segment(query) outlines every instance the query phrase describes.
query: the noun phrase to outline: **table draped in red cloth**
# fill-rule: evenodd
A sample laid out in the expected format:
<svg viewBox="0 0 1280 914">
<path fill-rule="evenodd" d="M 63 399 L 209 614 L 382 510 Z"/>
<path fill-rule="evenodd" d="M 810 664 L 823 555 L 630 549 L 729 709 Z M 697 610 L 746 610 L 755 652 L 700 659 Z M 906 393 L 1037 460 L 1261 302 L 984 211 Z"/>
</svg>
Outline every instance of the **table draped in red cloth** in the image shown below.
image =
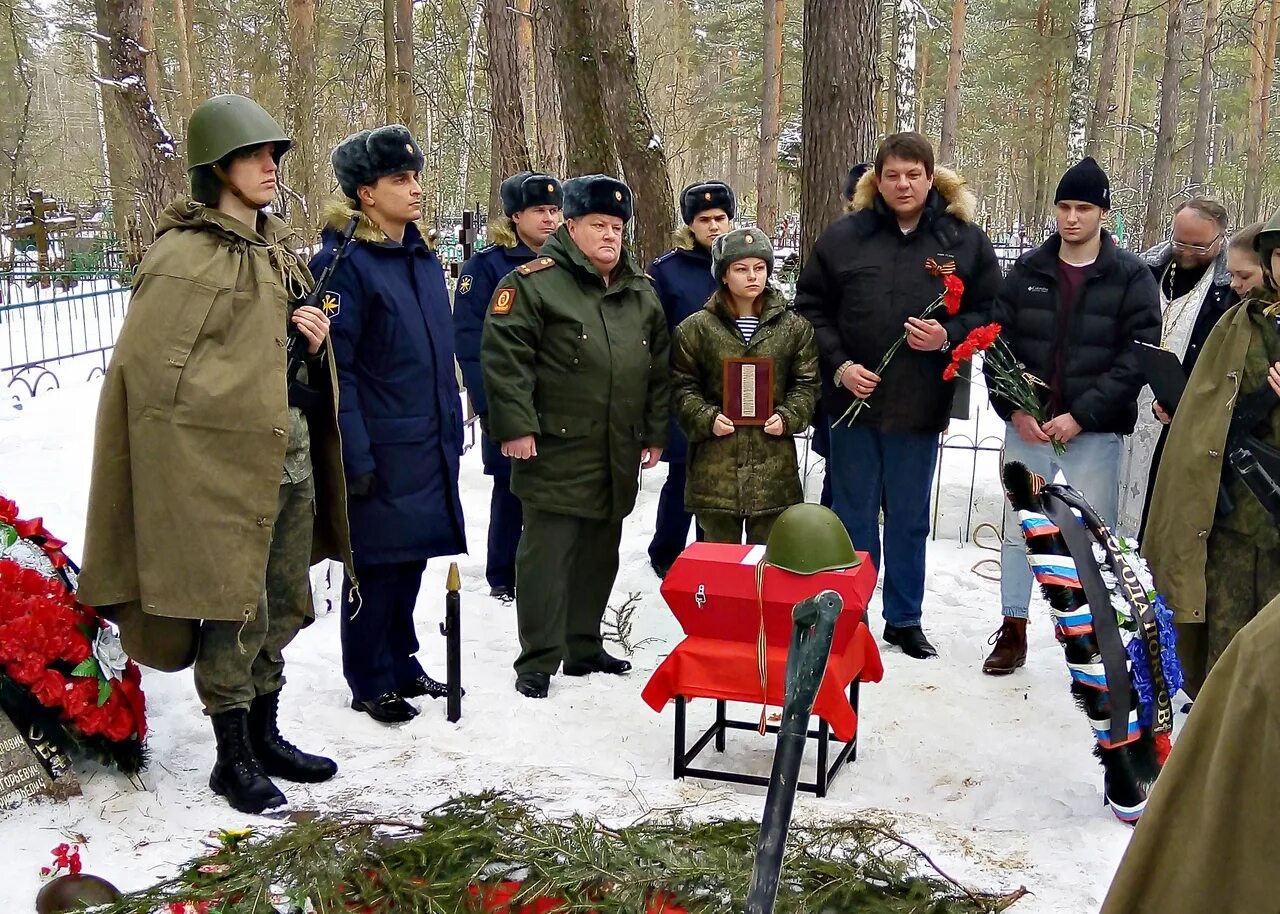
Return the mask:
<svg viewBox="0 0 1280 914">
<path fill-rule="evenodd" d="M 883 678 L 883 667 L 876 642 L 864 623 L 865 609 L 876 584 L 876 571 L 864 552 L 859 567 L 804 576 L 766 565 L 763 572 L 763 611 L 767 648 L 767 695 L 761 684 L 756 650 L 761 614 L 757 598 L 756 567 L 765 547 L 724 544 L 696 543 L 688 547 L 671 567 L 660 591 L 687 635 L 655 671 L 641 694 L 645 702 L 657 712 L 677 695 L 783 706 L 786 664 L 792 630 L 791 615 L 795 603 L 830 588 L 842 597 L 844 605 L 836 626 L 831 656 L 814 704 L 814 713 L 829 724 L 837 741 L 848 742 L 856 735 L 857 717 L 847 697 L 848 686 L 855 680 L 877 682 Z"/>
</svg>

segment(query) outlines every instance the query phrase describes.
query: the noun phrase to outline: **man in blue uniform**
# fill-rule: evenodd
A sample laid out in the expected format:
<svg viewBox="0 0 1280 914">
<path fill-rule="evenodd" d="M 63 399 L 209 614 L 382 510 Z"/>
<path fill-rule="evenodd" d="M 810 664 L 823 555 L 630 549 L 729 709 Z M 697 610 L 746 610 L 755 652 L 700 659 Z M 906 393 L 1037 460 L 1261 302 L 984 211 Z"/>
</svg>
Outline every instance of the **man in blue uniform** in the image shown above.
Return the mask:
<svg viewBox="0 0 1280 914">
<path fill-rule="evenodd" d="M 680 322 L 701 310 L 718 286 L 712 267 L 710 248 L 715 239 L 730 230 L 736 214 L 736 199 L 733 190 L 722 181 L 692 183 L 682 191 L 680 199 L 681 213 L 685 226 L 676 233 L 674 248 L 656 259 L 650 267 L 649 274 L 665 312 L 669 333 L 673 333 Z M 677 425 L 673 415 L 670 422 L 667 448 L 662 458 L 668 465 L 668 477 L 660 493 L 655 532 L 648 551 L 652 567 L 659 577 L 664 577 L 670 566 L 685 548 L 692 516 L 684 507 L 686 475 L 687 440 Z"/>
<path fill-rule="evenodd" d="M 515 558 L 523 523 L 521 501 L 510 492 L 511 460 L 502 455 L 499 443 L 491 438 L 488 427 L 488 406 L 480 363 L 481 336 L 485 317 L 497 284 L 514 269 L 535 259 L 545 242 L 561 223 L 562 188 L 560 182 L 549 175 L 521 172 L 504 179 L 499 189 L 504 214 L 488 225 L 489 246 L 473 255 L 462 267 L 456 289 L 453 314 L 456 351 L 472 406 L 481 421 L 481 450 L 485 474 L 493 477 L 487 545 L 486 574 L 491 596 L 510 603 L 515 596 Z"/>
<path fill-rule="evenodd" d="M 348 136 L 331 154 L 342 195 L 329 212 L 321 249 L 310 265 L 316 276 L 334 259 L 338 232 L 355 216 L 358 220 L 354 238 L 334 272 L 324 306 L 331 317 L 333 351 L 339 380 L 339 414 L 358 595 L 350 579 L 344 581 L 341 626 L 344 674 L 352 693 L 352 707 L 385 724 L 408 721 L 419 712 L 405 699 L 446 694 L 445 686 L 426 675 L 415 655 L 418 649 L 413 613 L 428 558 L 466 552 L 458 479 L 462 440 L 461 404 L 456 379 L 448 294 L 440 261 L 426 245 L 416 224 L 421 212 L 420 173 L 425 161 L 419 147 L 404 126 L 390 125 Z"/>
</svg>

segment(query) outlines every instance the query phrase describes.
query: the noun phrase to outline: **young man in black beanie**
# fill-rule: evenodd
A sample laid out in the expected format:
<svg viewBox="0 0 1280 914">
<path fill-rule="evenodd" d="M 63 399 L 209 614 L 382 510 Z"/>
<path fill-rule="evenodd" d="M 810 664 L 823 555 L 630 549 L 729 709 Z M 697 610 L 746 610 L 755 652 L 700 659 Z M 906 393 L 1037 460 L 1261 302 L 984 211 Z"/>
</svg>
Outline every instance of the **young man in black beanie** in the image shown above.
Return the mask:
<svg viewBox="0 0 1280 914">
<path fill-rule="evenodd" d="M 681 192 L 680 207 L 683 225 L 674 235 L 674 248 L 655 259 L 648 271 L 666 316 L 669 334 L 688 317 L 701 311 L 719 285 L 712 272 L 711 247 L 717 238 L 730 231 L 736 216 L 736 197 L 730 186 L 718 180 L 692 183 Z M 685 507 L 687 441 L 672 413 L 667 446 L 662 459 L 667 465 L 667 479 L 660 493 L 654 534 L 648 549 L 651 565 L 657 575 L 662 578 L 687 544 L 692 515 Z"/>
<path fill-rule="evenodd" d="M 511 464 L 488 433 L 488 405 L 480 363 L 481 339 L 485 316 L 498 283 L 513 270 L 538 258 L 542 246 L 561 224 L 562 187 L 559 181 L 548 175 L 522 171 L 505 179 L 499 187 L 503 215 L 491 220 L 487 228 L 488 246 L 474 254 L 461 268 L 455 292 L 453 318 L 457 356 L 471 404 L 481 423 L 481 451 L 485 474 L 493 477 L 486 556 L 486 576 L 491 596 L 509 604 L 515 597 L 515 556 L 523 524 L 521 503 L 510 491 Z"/>
<path fill-rule="evenodd" d="M 1041 396 L 1047 421 L 1042 424 L 993 393 L 990 402 L 1006 423 L 1004 460 L 1020 462 L 1050 481 L 1061 471 L 1068 483 L 1080 490 L 1110 526 L 1116 523 L 1122 436 L 1133 432 L 1143 376 L 1139 368 L 1134 342 L 1159 343 L 1161 322 L 1157 289 L 1150 271 L 1138 257 L 1118 247 L 1102 226 L 1111 205 L 1108 178 L 1093 158 L 1087 158 L 1064 173 L 1054 196 L 1058 229 L 1042 246 L 1022 256 L 1007 276 L 991 315 L 1003 328 L 1002 336 L 1027 371 L 1045 383 Z M 1017 517 L 1006 514 L 1001 581 L 1003 622 L 982 672 L 993 675 L 1009 674 L 1024 664 L 1032 578 Z M 1067 448 L 1063 454 L 1054 453 L 1054 441 Z"/>
</svg>

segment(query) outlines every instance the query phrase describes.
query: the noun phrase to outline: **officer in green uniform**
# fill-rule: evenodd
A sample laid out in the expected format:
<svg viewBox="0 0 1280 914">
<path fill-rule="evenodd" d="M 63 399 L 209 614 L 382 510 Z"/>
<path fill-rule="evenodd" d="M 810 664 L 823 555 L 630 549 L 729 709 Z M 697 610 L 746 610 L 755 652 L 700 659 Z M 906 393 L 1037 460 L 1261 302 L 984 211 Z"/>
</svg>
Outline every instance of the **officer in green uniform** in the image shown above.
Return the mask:
<svg viewBox="0 0 1280 914">
<path fill-rule="evenodd" d="M 623 242 L 624 229 L 633 212 L 631 190 L 608 176 L 592 175 L 569 180 L 563 187 L 563 213 L 567 220 L 543 246 L 539 258 L 516 269 L 497 285 L 483 329 L 481 356 L 492 436 L 513 461 L 511 488 L 524 506 L 524 531 L 516 557 L 516 596 L 521 652 L 515 663 L 517 692 L 532 698 L 546 697 L 550 678 L 564 660 L 565 675 L 629 672 L 630 664 L 603 651 L 600 626 L 617 570 L 622 521 L 633 509 L 638 489 L 638 469 L 656 466 L 666 439 L 669 410 L 669 340 L 664 313 L 650 283 Z"/>
<path fill-rule="evenodd" d="M 324 558 L 342 558 L 350 566 L 342 460 L 336 418 L 336 378 L 328 350 L 329 318 L 321 308 L 297 305 L 312 287 L 311 275 L 295 252 L 302 242 L 281 219 L 262 210 L 275 199 L 279 160 L 293 143 L 270 115 L 249 98 L 225 94 L 204 102 L 190 117 L 187 148 L 193 197 L 170 204 L 159 220 L 157 236 L 138 269 L 129 308 L 99 400 L 80 598 L 120 623 L 126 649 L 144 664 L 173 671 L 194 664 L 194 686 L 212 723 L 218 747 L 209 786 L 241 812 L 259 813 L 287 802 L 272 777 L 304 782 L 326 781 L 338 770 L 333 760 L 301 751 L 280 737 L 276 717 L 284 673 L 284 649 L 313 615 L 308 568 Z M 285 382 L 289 336 L 305 358 L 293 387 Z"/>
</svg>

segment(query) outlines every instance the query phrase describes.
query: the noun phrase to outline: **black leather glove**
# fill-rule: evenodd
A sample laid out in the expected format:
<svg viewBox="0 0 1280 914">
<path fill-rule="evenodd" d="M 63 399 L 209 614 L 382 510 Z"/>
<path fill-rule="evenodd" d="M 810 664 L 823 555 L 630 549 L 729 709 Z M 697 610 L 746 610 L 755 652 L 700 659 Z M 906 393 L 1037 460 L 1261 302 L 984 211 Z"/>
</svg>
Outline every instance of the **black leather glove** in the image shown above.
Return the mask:
<svg viewBox="0 0 1280 914">
<path fill-rule="evenodd" d="M 359 476 L 354 479 L 349 481 L 347 489 L 349 496 L 360 498 L 366 498 L 374 495 L 375 485 L 375 473 L 369 472 Z"/>
</svg>

